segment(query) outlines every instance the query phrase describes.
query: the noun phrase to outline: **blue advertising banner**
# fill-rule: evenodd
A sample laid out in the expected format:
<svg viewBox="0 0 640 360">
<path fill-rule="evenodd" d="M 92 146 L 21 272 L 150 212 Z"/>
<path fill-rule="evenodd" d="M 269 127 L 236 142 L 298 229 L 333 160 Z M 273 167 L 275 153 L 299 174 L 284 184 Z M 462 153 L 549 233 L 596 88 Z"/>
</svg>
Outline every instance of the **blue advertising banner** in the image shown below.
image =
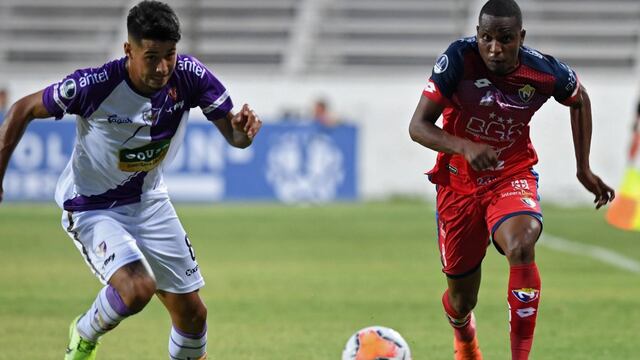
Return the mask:
<svg viewBox="0 0 640 360">
<path fill-rule="evenodd" d="M 357 199 L 357 129 L 350 125 L 341 125 L 329 128 L 315 123 L 266 123 L 250 148 L 239 150 L 228 145 L 215 126 L 206 121 L 190 121 L 182 148 L 171 165 L 165 170 L 165 180 L 174 201 L 280 201 L 288 203 L 307 202 L 348 201 Z M 34 120 L 29 126 L 20 143 L 14 152 L 4 179 L 4 193 L 6 201 L 52 201 L 58 175 L 64 168 L 72 152 L 75 135 L 75 122 L 69 121 Z"/>
</svg>

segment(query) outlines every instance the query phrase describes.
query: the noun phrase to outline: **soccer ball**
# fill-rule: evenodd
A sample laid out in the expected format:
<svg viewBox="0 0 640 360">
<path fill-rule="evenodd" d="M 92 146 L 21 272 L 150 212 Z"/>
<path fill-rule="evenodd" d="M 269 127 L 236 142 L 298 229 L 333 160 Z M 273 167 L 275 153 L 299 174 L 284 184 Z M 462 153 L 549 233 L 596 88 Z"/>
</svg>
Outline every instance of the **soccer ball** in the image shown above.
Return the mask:
<svg viewBox="0 0 640 360">
<path fill-rule="evenodd" d="M 411 353 L 408 344 L 398 332 L 390 328 L 379 326 L 371 326 L 358 331 L 350 337 L 345 346 L 342 356 L 342 360 L 412 360 Z"/>
</svg>

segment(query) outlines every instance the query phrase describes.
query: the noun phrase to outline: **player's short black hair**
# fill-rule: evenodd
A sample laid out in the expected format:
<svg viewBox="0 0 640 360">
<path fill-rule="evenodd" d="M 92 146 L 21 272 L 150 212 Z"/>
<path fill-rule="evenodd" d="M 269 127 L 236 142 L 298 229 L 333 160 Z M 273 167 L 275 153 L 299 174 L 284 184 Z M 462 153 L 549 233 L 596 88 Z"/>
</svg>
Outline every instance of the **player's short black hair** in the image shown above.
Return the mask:
<svg viewBox="0 0 640 360">
<path fill-rule="evenodd" d="M 518 4 L 513 0 L 489 0 L 482 8 L 479 15 L 479 23 L 483 14 L 499 17 L 515 17 L 518 25 L 521 29 L 522 25 L 522 13 L 520 8 Z"/>
<path fill-rule="evenodd" d="M 177 16 L 173 9 L 165 3 L 151 0 L 146 0 L 139 3 L 130 10 L 127 17 L 127 27 L 129 36 L 138 41 L 144 39 L 164 41 L 173 41 L 178 42 L 181 38 L 180 24 Z"/>
</svg>

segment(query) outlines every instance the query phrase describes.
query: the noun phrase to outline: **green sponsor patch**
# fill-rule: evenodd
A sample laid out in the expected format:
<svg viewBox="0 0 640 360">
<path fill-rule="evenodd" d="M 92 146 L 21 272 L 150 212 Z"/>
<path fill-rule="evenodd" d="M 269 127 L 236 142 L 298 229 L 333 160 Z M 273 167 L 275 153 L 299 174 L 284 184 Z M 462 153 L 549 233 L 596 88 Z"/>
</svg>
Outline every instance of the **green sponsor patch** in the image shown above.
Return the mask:
<svg viewBox="0 0 640 360">
<path fill-rule="evenodd" d="M 142 147 L 131 149 L 121 149 L 119 152 L 119 162 L 118 166 L 120 170 L 128 172 L 145 171 L 149 171 L 156 167 L 163 160 L 167 153 L 170 145 L 170 140 L 163 140 L 161 141 L 156 141 Z"/>
</svg>

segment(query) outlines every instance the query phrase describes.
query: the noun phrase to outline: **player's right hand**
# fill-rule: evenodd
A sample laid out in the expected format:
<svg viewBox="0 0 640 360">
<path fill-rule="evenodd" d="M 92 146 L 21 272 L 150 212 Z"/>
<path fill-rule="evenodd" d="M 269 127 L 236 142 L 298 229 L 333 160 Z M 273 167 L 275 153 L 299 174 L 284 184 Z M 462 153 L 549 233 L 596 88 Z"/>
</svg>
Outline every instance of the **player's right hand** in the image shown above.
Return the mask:
<svg viewBox="0 0 640 360">
<path fill-rule="evenodd" d="M 487 144 L 474 142 L 470 141 L 466 141 L 463 147 L 463 154 L 468 163 L 471 165 L 474 170 L 479 171 L 494 169 L 498 164 L 498 156 L 494 148 Z"/>
</svg>

